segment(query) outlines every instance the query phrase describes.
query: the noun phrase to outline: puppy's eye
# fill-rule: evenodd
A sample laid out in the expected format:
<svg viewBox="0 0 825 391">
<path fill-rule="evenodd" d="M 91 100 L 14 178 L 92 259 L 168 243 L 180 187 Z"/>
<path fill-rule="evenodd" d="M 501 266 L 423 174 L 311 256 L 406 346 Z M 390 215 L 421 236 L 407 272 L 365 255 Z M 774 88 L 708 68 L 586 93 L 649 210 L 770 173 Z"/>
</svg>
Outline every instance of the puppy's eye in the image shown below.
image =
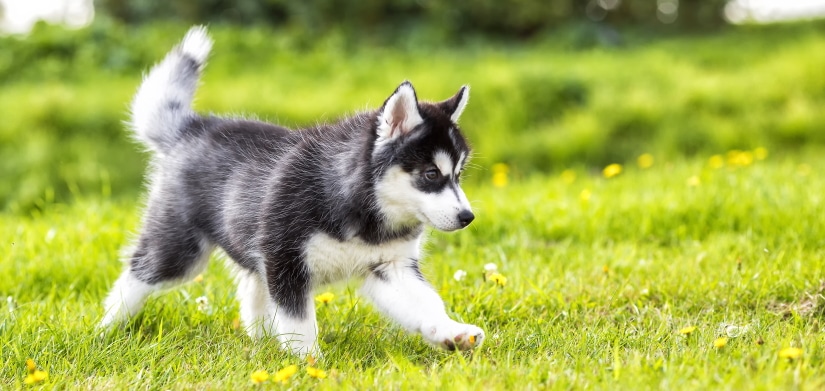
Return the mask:
<svg viewBox="0 0 825 391">
<path fill-rule="evenodd" d="M 422 174 L 425 179 L 429 181 L 433 181 L 438 179 L 441 175 L 439 170 L 435 169 L 429 169 Z"/>
</svg>

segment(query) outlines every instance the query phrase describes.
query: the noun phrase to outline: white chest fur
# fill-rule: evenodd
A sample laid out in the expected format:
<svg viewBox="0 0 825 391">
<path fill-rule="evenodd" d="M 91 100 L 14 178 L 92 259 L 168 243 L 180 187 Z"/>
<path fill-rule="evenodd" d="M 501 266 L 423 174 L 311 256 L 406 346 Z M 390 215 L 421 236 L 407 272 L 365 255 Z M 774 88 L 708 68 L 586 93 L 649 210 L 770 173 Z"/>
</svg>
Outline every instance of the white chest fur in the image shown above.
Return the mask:
<svg viewBox="0 0 825 391">
<path fill-rule="evenodd" d="M 320 284 L 335 282 L 347 278 L 364 276 L 369 270 L 370 266 L 381 263 L 407 260 L 411 258 L 419 259 L 421 236 L 414 239 L 392 241 L 381 245 L 371 245 L 357 238 L 342 242 L 325 234 L 319 233 L 311 237 L 305 248 L 305 258 L 311 271 L 314 282 Z"/>
</svg>

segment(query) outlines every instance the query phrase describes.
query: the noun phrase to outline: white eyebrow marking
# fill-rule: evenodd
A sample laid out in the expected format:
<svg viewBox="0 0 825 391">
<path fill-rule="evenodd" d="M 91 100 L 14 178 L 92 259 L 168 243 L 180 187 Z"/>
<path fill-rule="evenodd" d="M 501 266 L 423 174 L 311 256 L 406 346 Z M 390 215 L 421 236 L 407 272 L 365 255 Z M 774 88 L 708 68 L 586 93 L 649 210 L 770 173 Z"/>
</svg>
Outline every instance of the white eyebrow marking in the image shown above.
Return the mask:
<svg viewBox="0 0 825 391">
<path fill-rule="evenodd" d="M 441 172 L 443 176 L 449 176 L 453 171 L 453 167 L 452 160 L 447 152 L 439 150 L 435 153 L 433 162 Z"/>
<path fill-rule="evenodd" d="M 467 156 L 467 152 L 462 152 L 459 158 L 459 161 L 454 170 L 454 175 L 458 176 L 461 170 L 464 165 L 465 160 Z"/>
</svg>

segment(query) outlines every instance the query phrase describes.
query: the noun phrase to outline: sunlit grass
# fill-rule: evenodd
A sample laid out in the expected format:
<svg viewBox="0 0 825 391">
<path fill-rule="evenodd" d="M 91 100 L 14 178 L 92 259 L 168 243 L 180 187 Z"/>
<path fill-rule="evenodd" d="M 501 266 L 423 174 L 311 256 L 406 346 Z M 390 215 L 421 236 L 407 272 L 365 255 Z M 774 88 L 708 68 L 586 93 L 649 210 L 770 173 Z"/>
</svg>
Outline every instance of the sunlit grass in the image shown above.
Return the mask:
<svg viewBox="0 0 825 391">
<path fill-rule="evenodd" d="M 735 149 L 752 151 L 759 146 L 778 151 L 796 151 L 825 144 L 825 71 L 825 45 L 822 22 L 801 25 L 730 29 L 711 36 L 691 36 L 641 39 L 629 33 L 625 46 L 572 47 L 563 32 L 529 43 L 480 42 L 463 46 L 419 45 L 396 47 L 357 44 L 332 34 L 302 45 L 287 31 L 262 28 L 236 29 L 216 25 L 211 29 L 216 41 L 194 106 L 201 112 L 251 116 L 295 127 L 333 120 L 359 110 L 377 108 L 403 79 L 412 81 L 421 99 L 438 100 L 452 96 L 461 85 L 471 85 L 471 99 L 461 123 L 475 150 L 475 164 L 488 168 L 497 163 L 509 164 L 511 176 L 528 172 L 557 173 L 570 166 L 605 167 L 612 163 L 630 166 L 644 153 L 660 156 L 703 156 Z M 52 39 L 89 56 L 70 56 L 67 62 L 57 55 L 23 66 L 14 62 L 15 52 L 5 57 L 21 74 L 6 81 L 0 92 L 0 107 L 4 108 L 0 129 L 0 194 L 0 208 L 25 213 L 46 203 L 105 193 L 134 198 L 146 161 L 124 131 L 128 104 L 145 71 L 182 37 L 187 26 L 145 26 L 138 29 L 100 25 L 96 33 L 60 31 L 31 38 L 46 54 Z M 14 44 L 25 55 L 25 45 Z M 498 184 L 507 178 L 499 174 Z"/>
<path fill-rule="evenodd" d="M 494 187 L 494 170 L 470 171 L 475 180 L 466 190 L 478 217 L 468 229 L 454 234 L 430 233 L 423 268 L 455 318 L 481 326 L 488 334 L 484 347 L 468 354 L 439 352 L 388 323 L 355 293 L 357 283 L 333 285 L 317 292 L 321 344 L 326 356 L 311 364 L 282 353 L 273 341 L 251 342 L 238 327 L 234 283 L 220 262 L 214 262 L 200 279 L 150 300 L 144 312 L 127 327 L 101 337 L 92 327 L 101 315 L 101 301 L 121 268 L 117 255 L 139 223 L 137 204 L 92 198 L 69 205 L 48 205 L 34 217 L 0 214 L 0 275 L 9 277 L 0 280 L 0 388 L 22 388 L 31 371 L 27 358 L 49 376 L 41 381 L 46 387 L 109 389 L 235 389 L 258 386 L 333 389 L 515 389 L 538 388 L 561 389 L 820 389 L 825 383 L 825 353 L 821 331 L 825 233 L 821 222 L 825 181 L 814 168 L 825 164 L 821 154 L 780 157 L 773 154 L 738 165 L 723 149 L 721 165 L 706 156 L 686 160 L 656 155 L 646 169 L 627 163 L 620 174 L 606 179 L 600 169 L 572 168 L 552 176 L 508 172 L 508 182 Z M 208 299 L 209 311 L 203 309 L 201 297 Z"/>
</svg>

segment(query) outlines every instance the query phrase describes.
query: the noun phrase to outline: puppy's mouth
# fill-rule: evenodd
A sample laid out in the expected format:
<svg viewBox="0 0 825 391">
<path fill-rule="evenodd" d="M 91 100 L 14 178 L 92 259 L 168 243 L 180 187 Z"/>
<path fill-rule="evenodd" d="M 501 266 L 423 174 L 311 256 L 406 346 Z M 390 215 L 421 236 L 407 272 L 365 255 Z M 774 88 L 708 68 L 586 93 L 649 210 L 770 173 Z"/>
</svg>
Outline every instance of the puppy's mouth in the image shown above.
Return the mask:
<svg viewBox="0 0 825 391">
<path fill-rule="evenodd" d="M 419 212 L 419 218 L 423 223 L 440 231 L 445 232 L 452 232 L 460 230 L 467 227 L 462 225 L 457 222 L 455 222 L 446 226 L 437 224 L 423 213 Z"/>
</svg>

